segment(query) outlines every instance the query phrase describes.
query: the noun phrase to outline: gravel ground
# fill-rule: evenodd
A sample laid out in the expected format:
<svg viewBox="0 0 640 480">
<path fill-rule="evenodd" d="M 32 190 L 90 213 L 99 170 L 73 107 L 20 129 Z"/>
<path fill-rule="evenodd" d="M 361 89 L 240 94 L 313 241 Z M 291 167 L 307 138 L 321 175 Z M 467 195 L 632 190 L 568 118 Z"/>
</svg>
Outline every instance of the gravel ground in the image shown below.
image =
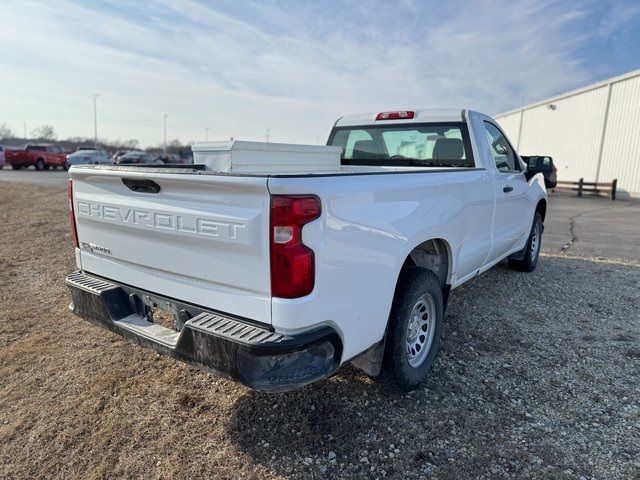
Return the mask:
<svg viewBox="0 0 640 480">
<path fill-rule="evenodd" d="M 69 314 L 63 276 L 73 268 L 63 190 L 2 183 L 0 190 L 0 221 L 3 226 L 0 248 L 0 461 L 0 478 L 314 478 L 475 479 L 488 478 L 615 479 L 640 477 L 640 263 L 544 254 L 534 274 L 515 273 L 503 263 L 453 293 L 446 315 L 442 348 L 432 375 L 423 388 L 405 396 L 347 366 L 330 379 L 296 392 L 268 396 L 211 376 L 132 345 Z"/>
</svg>

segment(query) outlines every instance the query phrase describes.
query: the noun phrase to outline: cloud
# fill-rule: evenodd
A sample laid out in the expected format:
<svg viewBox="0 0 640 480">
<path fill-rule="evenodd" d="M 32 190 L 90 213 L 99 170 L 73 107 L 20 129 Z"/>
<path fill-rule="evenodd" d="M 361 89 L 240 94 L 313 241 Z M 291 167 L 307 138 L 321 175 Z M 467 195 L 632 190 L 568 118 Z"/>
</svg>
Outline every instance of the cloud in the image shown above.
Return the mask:
<svg viewBox="0 0 640 480">
<path fill-rule="evenodd" d="M 53 124 L 61 137 L 92 134 L 91 92 L 99 92 L 99 135 L 108 138 L 138 138 L 144 145 L 161 142 L 163 113 L 169 114 L 169 138 L 202 141 L 207 125 L 215 138 L 263 139 L 268 127 L 273 141 L 315 142 L 339 116 L 354 112 L 421 106 L 468 106 L 494 113 L 592 81 L 594 72 L 579 54 L 591 40 L 584 27 L 586 22 L 593 22 L 591 1 L 575 7 L 548 1 L 482 2 L 240 2 L 224 1 L 210 5 L 194 1 L 160 1 L 149 5 L 120 1 L 92 4 L 59 0 L 48 2 L 14 2 L 1 6 L 0 120 L 20 131 L 21 122 Z M 599 27 L 603 35 L 621 20 L 611 7 L 610 20 Z"/>
</svg>

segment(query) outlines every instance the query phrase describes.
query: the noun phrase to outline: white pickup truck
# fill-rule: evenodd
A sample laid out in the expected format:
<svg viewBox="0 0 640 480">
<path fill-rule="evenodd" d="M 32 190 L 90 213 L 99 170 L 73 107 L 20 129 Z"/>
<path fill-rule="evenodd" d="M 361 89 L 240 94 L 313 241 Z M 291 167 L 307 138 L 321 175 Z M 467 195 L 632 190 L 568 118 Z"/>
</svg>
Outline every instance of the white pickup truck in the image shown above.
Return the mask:
<svg viewBox="0 0 640 480">
<path fill-rule="evenodd" d="M 348 361 L 373 376 L 383 373 L 403 390 L 415 388 L 425 379 L 435 360 L 449 292 L 506 258 L 517 271 L 532 271 L 537 264 L 547 204 L 543 175 L 527 169 L 496 122 L 484 114 L 460 109 L 429 109 L 348 116 L 337 120 L 324 147 L 289 147 L 266 144 L 244 157 L 260 162 L 260 149 L 267 157 L 263 169 L 217 171 L 207 166 L 72 166 L 69 183 L 70 220 L 78 270 L 66 277 L 75 314 L 156 351 L 265 391 L 281 391 L 299 387 L 330 376 Z M 337 154 L 335 167 L 300 170 L 309 157 L 325 152 Z M 297 167 L 268 167 L 280 149 L 298 153 Z"/>
</svg>

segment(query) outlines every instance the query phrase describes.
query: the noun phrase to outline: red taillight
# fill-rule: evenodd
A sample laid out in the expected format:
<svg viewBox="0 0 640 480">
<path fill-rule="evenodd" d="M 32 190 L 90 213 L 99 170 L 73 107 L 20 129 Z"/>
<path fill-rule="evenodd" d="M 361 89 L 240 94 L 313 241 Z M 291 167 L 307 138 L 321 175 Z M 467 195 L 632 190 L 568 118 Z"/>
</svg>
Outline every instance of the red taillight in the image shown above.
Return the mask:
<svg viewBox="0 0 640 480">
<path fill-rule="evenodd" d="M 385 120 L 408 119 L 413 119 L 415 115 L 415 111 L 397 111 L 393 112 L 384 112 L 378 113 L 376 117 L 376 121 Z"/>
<path fill-rule="evenodd" d="M 77 248 L 79 246 L 76 226 L 74 213 L 73 200 L 73 186 L 72 179 L 68 179 L 67 187 L 67 191 L 69 208 L 69 218 L 70 224 L 72 245 Z"/>
<path fill-rule="evenodd" d="M 270 253 L 271 275 L 271 293 L 273 297 L 288 298 L 295 298 L 307 295 L 313 290 L 315 279 L 315 267 L 314 252 L 302 243 L 302 227 L 320 216 L 321 206 L 319 198 L 313 195 L 288 196 L 284 195 L 272 195 L 270 210 Z"/>
</svg>

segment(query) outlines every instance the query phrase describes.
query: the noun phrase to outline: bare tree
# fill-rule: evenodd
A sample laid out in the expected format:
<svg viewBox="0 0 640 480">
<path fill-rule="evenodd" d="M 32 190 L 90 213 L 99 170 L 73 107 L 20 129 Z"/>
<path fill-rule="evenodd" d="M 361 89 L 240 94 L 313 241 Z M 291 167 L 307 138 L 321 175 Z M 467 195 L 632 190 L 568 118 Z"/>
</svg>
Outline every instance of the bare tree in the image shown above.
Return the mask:
<svg viewBox="0 0 640 480">
<path fill-rule="evenodd" d="M 11 129 L 6 123 L 2 123 L 1 125 L 0 123 L 0 140 L 15 138 L 13 133 Z"/>
<path fill-rule="evenodd" d="M 32 130 L 31 135 L 35 138 L 39 140 L 44 140 L 51 141 L 56 139 L 56 135 L 53 126 L 45 124 L 36 128 Z"/>
</svg>

